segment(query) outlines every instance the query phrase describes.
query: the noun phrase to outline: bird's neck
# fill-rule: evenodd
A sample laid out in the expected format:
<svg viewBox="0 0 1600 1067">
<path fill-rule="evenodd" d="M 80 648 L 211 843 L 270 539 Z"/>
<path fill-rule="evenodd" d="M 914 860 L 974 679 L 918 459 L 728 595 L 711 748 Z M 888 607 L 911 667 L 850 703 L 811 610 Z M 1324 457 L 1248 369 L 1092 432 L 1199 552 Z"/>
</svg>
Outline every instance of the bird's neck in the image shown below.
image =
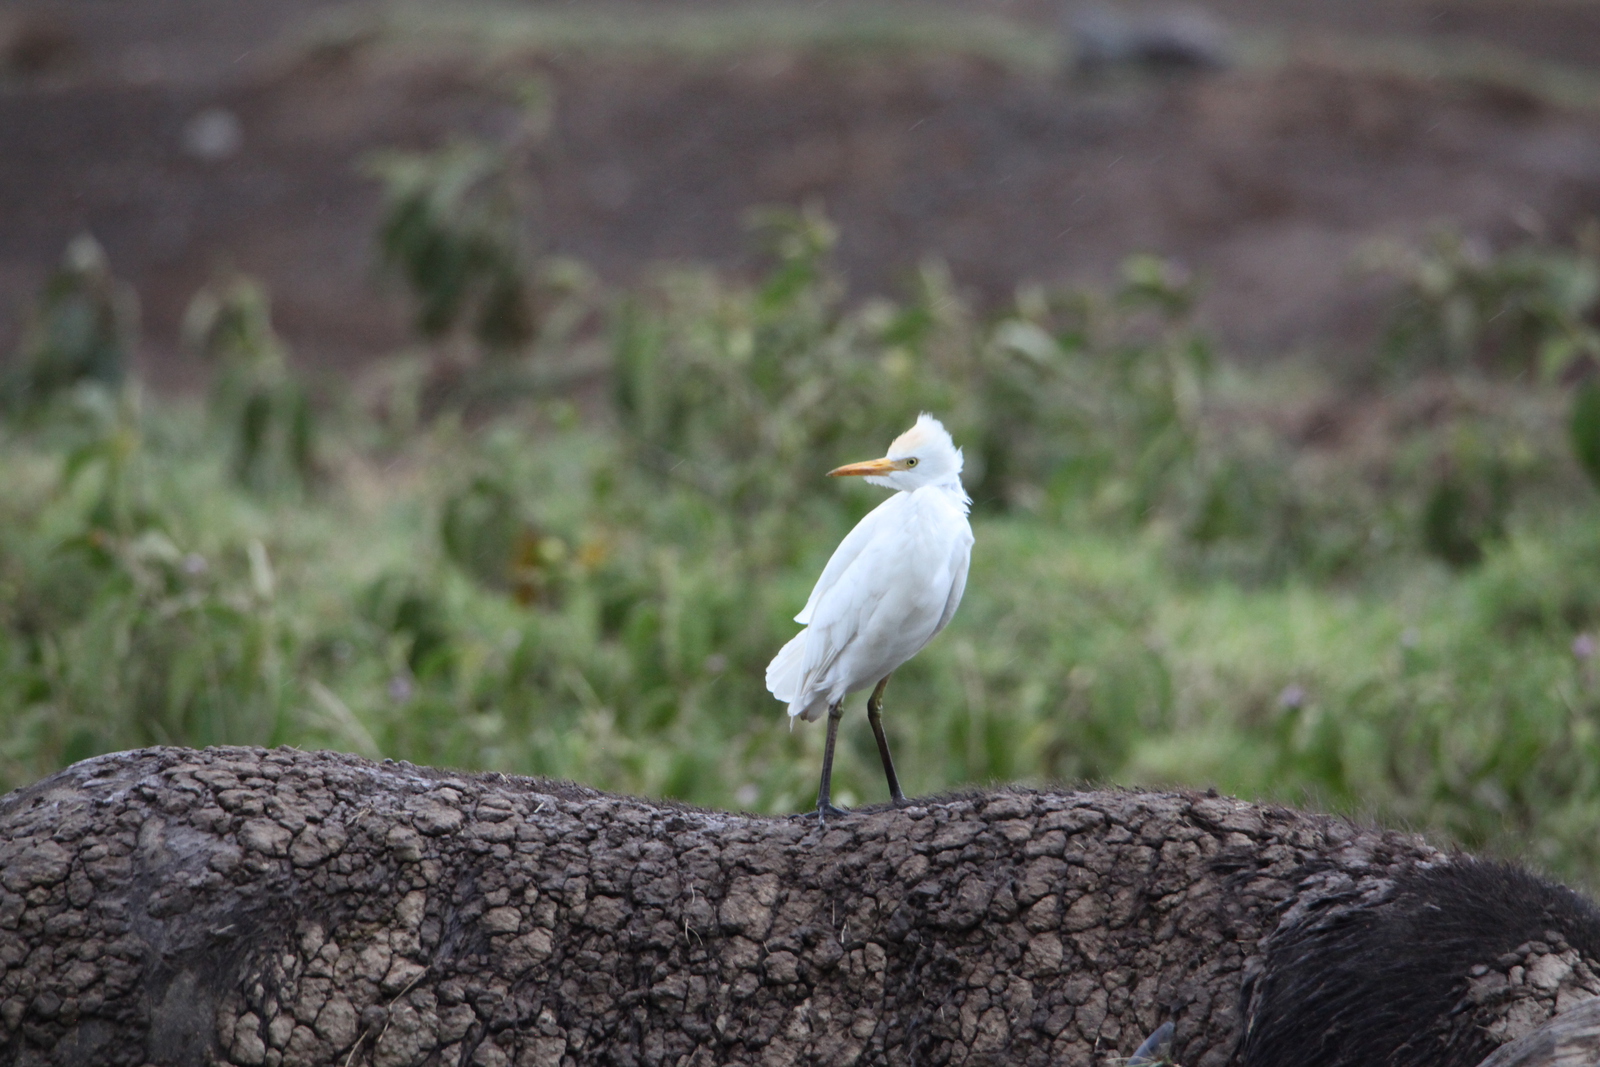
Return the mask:
<svg viewBox="0 0 1600 1067">
<path fill-rule="evenodd" d="M 969 511 L 971 500 L 959 479 L 959 474 L 946 481 L 901 491 L 908 493 L 937 493 L 947 498 L 965 514 Z"/>
</svg>

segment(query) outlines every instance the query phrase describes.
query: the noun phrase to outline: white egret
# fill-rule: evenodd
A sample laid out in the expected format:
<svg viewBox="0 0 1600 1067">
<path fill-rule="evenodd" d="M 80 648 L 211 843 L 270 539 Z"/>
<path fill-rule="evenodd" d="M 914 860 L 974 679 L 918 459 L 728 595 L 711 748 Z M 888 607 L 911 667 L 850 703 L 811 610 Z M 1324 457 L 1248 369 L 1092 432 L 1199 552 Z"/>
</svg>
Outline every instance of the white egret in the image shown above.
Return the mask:
<svg viewBox="0 0 1600 1067">
<path fill-rule="evenodd" d="M 948 624 L 961 599 L 967 578 L 973 537 L 967 518 L 970 501 L 959 479 L 964 459 L 940 421 L 924 412 L 912 428 L 894 440 L 884 458 L 838 467 L 828 476 L 865 476 L 869 483 L 900 490 L 862 519 L 835 550 L 796 621 L 806 627 L 782 648 L 767 668 L 766 681 L 771 694 L 788 705 L 791 727 L 796 717 L 814 722 L 826 709 L 828 724 L 818 801 L 819 819 L 841 812 L 830 804 L 832 762 L 842 705 L 847 695 L 875 685 L 867 709 L 893 802 L 904 802 L 881 721 L 882 694 L 892 672 L 915 655 Z"/>
</svg>

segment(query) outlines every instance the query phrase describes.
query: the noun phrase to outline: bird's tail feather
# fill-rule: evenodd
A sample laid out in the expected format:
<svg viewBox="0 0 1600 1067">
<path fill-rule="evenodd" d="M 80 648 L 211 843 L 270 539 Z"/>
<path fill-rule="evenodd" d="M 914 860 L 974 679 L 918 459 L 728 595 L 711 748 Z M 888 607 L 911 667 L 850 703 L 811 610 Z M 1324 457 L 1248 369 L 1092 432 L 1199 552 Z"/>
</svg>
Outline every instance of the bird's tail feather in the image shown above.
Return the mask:
<svg viewBox="0 0 1600 1067">
<path fill-rule="evenodd" d="M 788 710 L 790 721 L 791 729 L 796 718 L 802 719 L 809 722 L 819 720 L 829 708 L 829 702 L 825 693 L 817 692 L 808 693 L 804 701 L 797 699 L 791 701 Z"/>
<path fill-rule="evenodd" d="M 802 629 L 797 635 L 784 645 L 767 667 L 766 676 L 767 687 L 774 697 L 786 703 L 793 701 L 802 684 L 806 630 Z"/>
<path fill-rule="evenodd" d="M 789 705 L 788 711 L 791 728 L 796 717 L 811 721 L 817 720 L 827 707 L 826 695 L 818 693 L 803 693 L 805 679 L 804 658 L 807 630 L 803 629 L 784 646 L 767 667 L 766 684 L 773 696 Z"/>
</svg>

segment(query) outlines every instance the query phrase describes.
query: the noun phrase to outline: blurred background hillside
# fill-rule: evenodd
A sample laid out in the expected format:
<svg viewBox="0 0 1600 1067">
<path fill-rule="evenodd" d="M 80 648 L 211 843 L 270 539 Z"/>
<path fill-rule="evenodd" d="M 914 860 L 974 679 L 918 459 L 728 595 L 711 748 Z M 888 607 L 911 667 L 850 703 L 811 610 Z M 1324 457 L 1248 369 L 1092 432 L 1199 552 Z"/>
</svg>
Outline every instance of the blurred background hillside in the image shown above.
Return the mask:
<svg viewBox="0 0 1600 1067">
<path fill-rule="evenodd" d="M 380 202 L 359 161 L 379 147 L 428 148 L 459 134 L 497 135 L 516 119 L 506 84 L 539 71 L 559 102 L 550 135 L 533 162 L 545 208 L 543 250 L 586 261 L 608 281 L 627 281 L 662 259 L 749 267 L 743 210 L 819 196 L 842 232 L 838 261 L 855 292 L 890 292 L 925 255 L 941 256 L 961 286 L 1003 300 L 1020 280 L 1106 283 L 1130 250 L 1176 256 L 1207 274 L 1201 319 L 1238 352 L 1271 357 L 1287 349 L 1360 350 L 1379 325 L 1372 288 L 1350 277 L 1349 259 L 1373 235 L 1418 239 L 1441 222 L 1495 243 L 1537 227 L 1559 236 L 1593 211 L 1600 180 L 1600 127 L 1591 109 L 1600 88 L 1600 15 L 1585 0 L 1342 0 L 1338 3 L 1232 0 L 1178 12 L 1213 19 L 1231 68 L 1208 77 L 1069 79 L 1085 10 L 1045 0 L 873 3 L 422 4 L 268 0 L 223 7 L 201 0 L 33 4 L 13 0 L 0 15 L 0 139 L 0 288 L 0 348 L 15 344 L 26 301 L 69 238 L 89 227 L 144 301 L 147 373 L 174 376 L 179 318 L 194 290 L 220 268 L 250 272 L 273 290 L 278 325 L 308 361 L 349 367 L 381 356 L 406 341 L 404 312 L 371 283 L 371 241 Z M 1168 7 L 1102 9 L 1133 23 L 1174 21 Z"/>
<path fill-rule="evenodd" d="M 1217 0 L 1210 3 L 641 0 L 635 3 L 16 0 L 0 10 L 0 783 L 12 787 L 98 751 L 151 743 L 284 743 L 579 780 L 597 786 L 771 812 L 803 811 L 813 800 L 821 731 L 789 732 L 761 677 L 833 544 L 880 496 L 821 478 L 832 465 L 875 455 L 923 409 L 939 413 L 966 449 L 977 539 L 969 596 L 948 633 L 894 678 L 885 713 L 909 792 L 995 781 L 1183 784 L 1342 810 L 1600 883 L 1600 1 L 1583 0 Z M 836 780 L 845 804 L 882 801 L 870 733 L 853 708 Z"/>
</svg>

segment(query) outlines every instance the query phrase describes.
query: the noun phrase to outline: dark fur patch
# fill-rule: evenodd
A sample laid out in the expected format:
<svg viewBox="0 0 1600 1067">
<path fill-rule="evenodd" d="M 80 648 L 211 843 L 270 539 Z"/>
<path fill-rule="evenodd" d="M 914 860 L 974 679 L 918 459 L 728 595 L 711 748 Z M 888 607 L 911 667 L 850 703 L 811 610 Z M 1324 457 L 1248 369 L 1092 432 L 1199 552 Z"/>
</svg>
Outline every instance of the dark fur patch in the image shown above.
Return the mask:
<svg viewBox="0 0 1600 1067">
<path fill-rule="evenodd" d="M 1456 1012 L 1466 991 L 1469 970 L 1480 963 L 1494 968 L 1497 958 L 1528 942 L 1546 939 L 1546 931 L 1556 932 L 1591 961 L 1600 960 L 1600 908 L 1575 892 L 1508 865 L 1463 859 L 1435 869 L 1413 869 L 1400 877 L 1390 898 L 1375 907 L 1338 907 L 1270 940 L 1263 970 L 1249 992 L 1249 1019 L 1238 1062 L 1248 1067 L 1474 1067 L 1496 1047 L 1469 1012 Z"/>
</svg>

